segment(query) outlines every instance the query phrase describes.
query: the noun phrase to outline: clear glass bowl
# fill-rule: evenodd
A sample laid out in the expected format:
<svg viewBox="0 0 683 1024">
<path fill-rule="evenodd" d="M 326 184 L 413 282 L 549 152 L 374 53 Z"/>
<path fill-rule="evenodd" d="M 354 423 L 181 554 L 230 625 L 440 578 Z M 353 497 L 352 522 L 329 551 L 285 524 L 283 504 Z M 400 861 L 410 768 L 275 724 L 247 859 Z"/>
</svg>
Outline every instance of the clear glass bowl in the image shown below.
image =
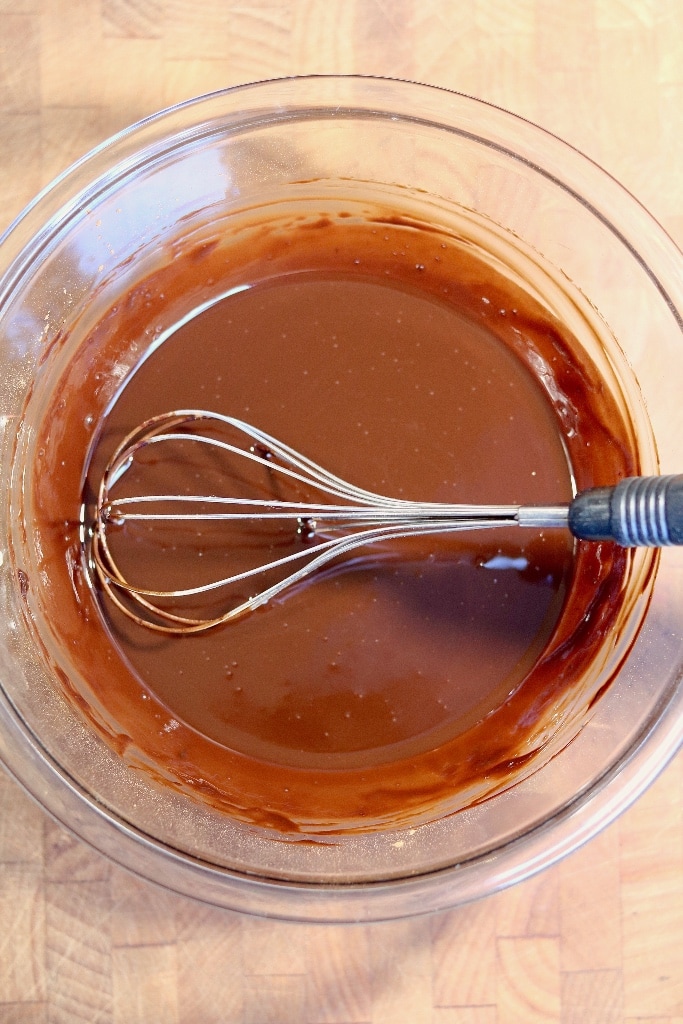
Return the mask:
<svg viewBox="0 0 683 1024">
<path fill-rule="evenodd" d="M 61 823 L 112 860 L 177 892 L 221 906 L 258 914 L 317 921 L 377 920 L 439 910 L 494 892 L 549 865 L 595 834 L 634 800 L 674 754 L 683 740 L 683 551 L 667 549 L 662 556 L 642 628 L 616 679 L 576 737 L 530 778 L 476 806 L 431 824 L 405 830 L 345 838 L 343 842 L 300 844 L 262 835 L 154 784 L 131 770 L 86 727 L 51 677 L 45 652 L 26 622 L 16 550 L 30 545 L 30 525 L 21 519 L 23 484 L 35 421 L 25 414 L 44 380 L 58 374 L 103 309 L 159 246 L 178 239 L 208 218 L 272 201 L 310 181 L 331 194 L 340 186 L 416 195 L 436 209 L 465 208 L 499 225 L 581 293 L 622 350 L 609 353 L 640 386 L 626 388 L 650 463 L 668 473 L 683 468 L 683 422 L 678 383 L 683 377 L 683 258 L 666 234 L 630 195 L 588 159 L 550 135 L 508 113 L 473 99 L 433 88 L 379 79 L 315 77 L 263 83 L 220 92 L 173 108 L 126 130 L 81 160 L 44 191 L 0 239 L 0 453 L 6 488 L 2 509 L 0 664 L 0 757 L 12 774 Z"/>
</svg>

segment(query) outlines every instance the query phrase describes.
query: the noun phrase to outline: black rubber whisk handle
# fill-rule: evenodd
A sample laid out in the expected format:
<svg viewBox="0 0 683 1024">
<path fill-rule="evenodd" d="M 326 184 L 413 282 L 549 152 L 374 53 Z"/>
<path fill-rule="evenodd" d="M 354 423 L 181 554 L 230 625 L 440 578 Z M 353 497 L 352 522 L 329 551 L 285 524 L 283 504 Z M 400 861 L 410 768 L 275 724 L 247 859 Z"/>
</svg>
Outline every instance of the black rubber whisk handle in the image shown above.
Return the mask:
<svg viewBox="0 0 683 1024">
<path fill-rule="evenodd" d="M 611 540 L 625 547 L 649 546 L 654 547 L 683 544 L 683 475 L 626 478 L 614 487 L 588 489 L 578 494 L 569 506 L 568 523 L 571 532 L 578 538 L 590 540 Z"/>
</svg>

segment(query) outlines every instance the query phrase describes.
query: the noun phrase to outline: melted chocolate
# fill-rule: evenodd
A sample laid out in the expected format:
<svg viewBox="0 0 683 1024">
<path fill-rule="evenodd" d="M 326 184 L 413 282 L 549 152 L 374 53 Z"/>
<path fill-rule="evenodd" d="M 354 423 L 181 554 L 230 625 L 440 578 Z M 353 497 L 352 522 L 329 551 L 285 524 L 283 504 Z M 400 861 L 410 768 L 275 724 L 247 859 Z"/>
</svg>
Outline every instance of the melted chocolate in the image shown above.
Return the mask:
<svg viewBox="0 0 683 1024">
<path fill-rule="evenodd" d="M 571 333 L 532 296 L 458 237 L 381 210 L 358 216 L 309 216 L 304 208 L 173 249 L 105 315 L 55 391 L 34 479 L 37 529 L 51 582 L 45 605 L 59 608 L 58 636 L 81 676 L 70 685 L 86 696 L 86 714 L 125 757 L 148 768 L 155 777 L 246 821 L 293 833 L 372 828 L 451 811 L 514 780 L 546 741 L 549 720 L 576 703 L 582 678 L 589 699 L 596 660 L 622 609 L 630 555 L 609 545 L 575 545 L 565 531 L 526 532 L 516 529 L 396 541 L 345 560 L 258 612 L 206 635 L 161 638 L 131 623 L 91 592 L 77 528 L 84 478 L 87 505 L 112 448 L 131 428 L 152 415 L 177 408 L 207 408 L 250 421 L 358 486 L 401 497 L 446 502 L 554 503 L 569 499 L 573 489 L 606 484 L 639 470 L 632 429 Z M 195 573 L 223 576 L 231 538 L 205 528 L 200 536 L 152 537 L 128 527 L 118 543 L 140 582 L 176 586 L 193 582 Z M 152 468 L 151 490 L 204 490 L 222 470 L 214 464 L 197 468 L 179 451 Z M 131 364 L 131 341 L 154 343 L 120 388 L 120 366 Z"/>
</svg>

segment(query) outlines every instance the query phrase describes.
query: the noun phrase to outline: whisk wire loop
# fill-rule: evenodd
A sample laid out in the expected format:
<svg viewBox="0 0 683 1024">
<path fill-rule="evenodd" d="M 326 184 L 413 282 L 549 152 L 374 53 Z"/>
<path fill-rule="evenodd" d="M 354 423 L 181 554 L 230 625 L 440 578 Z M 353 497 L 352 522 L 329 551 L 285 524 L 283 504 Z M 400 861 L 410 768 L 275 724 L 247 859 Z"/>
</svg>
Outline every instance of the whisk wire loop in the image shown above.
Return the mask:
<svg viewBox="0 0 683 1024">
<path fill-rule="evenodd" d="M 350 484 L 279 440 L 241 420 L 215 413 L 188 409 L 166 413 L 147 420 L 121 441 L 108 463 L 99 486 L 90 543 L 90 564 L 93 577 L 119 610 L 139 624 L 164 633 L 195 633 L 236 619 L 274 599 L 332 562 L 364 547 L 407 537 L 496 527 L 519 523 L 520 506 L 428 503 L 389 497 Z M 167 591 L 138 585 L 122 573 L 109 541 L 109 531 L 132 522 L 224 522 L 229 525 L 291 521 L 304 542 L 297 550 L 209 582 Z M 227 460 L 242 459 L 292 483 L 334 500 L 302 501 L 236 495 L 150 494 L 116 496 L 112 493 L 146 448 L 190 443 L 212 448 Z M 282 575 L 246 599 L 239 599 L 219 614 L 198 617 L 180 612 L 178 602 L 253 581 L 277 571 Z M 545 509 L 539 524 L 566 525 L 567 507 Z M 242 448 L 231 435 L 242 437 L 248 446 Z"/>
</svg>

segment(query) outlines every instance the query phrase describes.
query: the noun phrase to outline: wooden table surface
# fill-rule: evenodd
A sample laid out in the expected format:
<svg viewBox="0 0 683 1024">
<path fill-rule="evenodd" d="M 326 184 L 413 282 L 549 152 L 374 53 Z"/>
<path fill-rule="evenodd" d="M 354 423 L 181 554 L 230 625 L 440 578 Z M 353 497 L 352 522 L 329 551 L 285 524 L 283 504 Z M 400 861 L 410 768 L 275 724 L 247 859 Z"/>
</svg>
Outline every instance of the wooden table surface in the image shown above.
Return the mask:
<svg viewBox="0 0 683 1024">
<path fill-rule="evenodd" d="M 193 904 L 134 879 L 71 839 L 30 802 L 16 784 L 0 773 L 0 1024 L 151 1024 L 541 1024 L 683 1024 L 683 759 L 680 755 L 636 806 L 583 850 L 528 883 L 477 904 L 427 919 L 368 926 L 306 926 L 255 920 Z M 0 0 L 0 229 L 55 173 L 109 134 L 165 105 L 223 86 L 275 76 L 318 72 L 375 74 L 414 79 L 467 92 L 515 111 L 561 135 L 598 161 L 644 202 L 681 245 L 683 238 L 683 3 L 679 0 Z"/>
</svg>

